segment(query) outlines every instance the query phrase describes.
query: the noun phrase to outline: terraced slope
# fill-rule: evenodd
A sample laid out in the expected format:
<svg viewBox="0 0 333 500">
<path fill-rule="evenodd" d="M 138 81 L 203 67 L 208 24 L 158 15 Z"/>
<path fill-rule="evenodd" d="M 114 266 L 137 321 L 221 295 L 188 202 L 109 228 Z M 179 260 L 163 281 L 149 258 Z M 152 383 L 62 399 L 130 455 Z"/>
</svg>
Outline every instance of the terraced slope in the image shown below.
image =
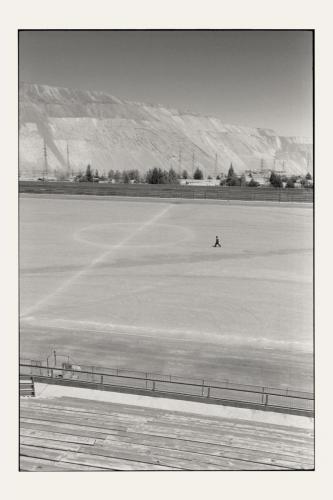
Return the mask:
<svg viewBox="0 0 333 500">
<path fill-rule="evenodd" d="M 201 166 L 206 176 L 226 172 L 232 162 L 238 174 L 247 169 L 273 168 L 283 169 L 288 173 L 305 173 L 312 170 L 312 147 L 310 139 L 278 136 L 273 130 L 237 126 L 224 124 L 220 119 L 181 111 L 157 105 L 124 101 L 105 93 L 62 88 L 22 83 L 20 87 L 19 103 L 20 119 L 20 173 L 22 178 L 41 175 L 44 167 L 44 142 L 47 150 L 49 174 L 71 171 L 85 169 L 88 163 L 101 172 L 111 169 L 124 169 L 135 168 L 143 172 L 155 166 L 163 168 L 187 169 L 190 173 L 194 167 Z"/>
</svg>

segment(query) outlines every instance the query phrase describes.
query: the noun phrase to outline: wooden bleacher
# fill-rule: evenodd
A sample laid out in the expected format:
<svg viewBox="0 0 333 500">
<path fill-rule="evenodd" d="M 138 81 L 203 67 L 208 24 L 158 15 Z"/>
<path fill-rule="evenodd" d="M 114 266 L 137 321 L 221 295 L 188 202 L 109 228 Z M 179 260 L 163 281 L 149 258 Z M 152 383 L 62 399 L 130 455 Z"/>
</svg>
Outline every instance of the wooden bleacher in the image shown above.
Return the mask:
<svg viewBox="0 0 333 500">
<path fill-rule="evenodd" d="M 143 407 L 65 397 L 48 399 L 20 398 L 20 471 L 51 471 L 170 470 L 262 470 L 313 469 L 313 432 L 306 429 L 243 420 L 204 416 Z"/>
<path fill-rule="evenodd" d="M 19 386 L 20 397 L 31 397 L 35 396 L 35 392 L 34 383 L 33 377 L 26 375 L 20 375 Z"/>
</svg>

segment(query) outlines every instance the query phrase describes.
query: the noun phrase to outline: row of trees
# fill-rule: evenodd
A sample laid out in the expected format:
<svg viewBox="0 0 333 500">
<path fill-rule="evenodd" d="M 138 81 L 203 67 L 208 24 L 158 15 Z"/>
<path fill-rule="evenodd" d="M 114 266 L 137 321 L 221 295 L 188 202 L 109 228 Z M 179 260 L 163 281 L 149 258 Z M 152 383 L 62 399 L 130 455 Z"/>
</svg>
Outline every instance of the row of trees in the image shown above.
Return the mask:
<svg viewBox="0 0 333 500">
<path fill-rule="evenodd" d="M 118 170 L 109 170 L 107 176 L 99 174 L 98 170 L 93 171 L 90 165 L 88 165 L 85 173 L 81 172 L 75 177 L 78 182 L 95 182 L 104 181 L 128 183 L 140 183 L 140 182 L 152 184 L 178 184 L 180 178 L 189 179 L 190 176 L 186 170 L 183 170 L 181 177 L 172 167 L 168 170 L 163 170 L 157 167 L 150 169 L 143 175 L 136 169 L 125 170 L 121 172 Z M 272 171 L 269 182 L 273 187 L 280 188 L 284 186 L 288 188 L 294 188 L 298 180 L 302 186 L 307 187 L 312 186 L 312 177 L 309 172 L 305 177 L 297 176 L 282 176 Z M 220 186 L 241 186 L 258 187 L 260 184 L 249 174 L 250 180 L 248 181 L 245 175 L 237 175 L 231 162 L 227 176 L 220 175 L 215 178 L 220 180 Z M 203 171 L 198 167 L 194 172 L 193 179 L 200 180 L 204 179 Z M 207 179 L 213 179 L 209 175 Z"/>
<path fill-rule="evenodd" d="M 284 175 L 279 175 L 274 172 L 272 172 L 270 178 L 270 183 L 273 187 L 282 188 L 284 185 L 288 188 L 295 188 L 295 185 L 298 180 L 302 186 L 305 187 L 309 187 L 313 185 L 312 179 L 312 175 L 308 172 L 305 177 L 299 176 L 292 176 L 288 177 Z"/>
</svg>

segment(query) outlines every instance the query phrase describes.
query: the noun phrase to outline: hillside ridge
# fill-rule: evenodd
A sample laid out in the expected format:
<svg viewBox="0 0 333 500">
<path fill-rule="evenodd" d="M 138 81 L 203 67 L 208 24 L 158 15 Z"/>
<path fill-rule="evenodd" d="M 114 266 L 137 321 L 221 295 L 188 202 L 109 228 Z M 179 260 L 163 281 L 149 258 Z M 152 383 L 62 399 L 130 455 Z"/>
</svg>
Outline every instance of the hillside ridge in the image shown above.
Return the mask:
<svg viewBox="0 0 333 500">
<path fill-rule="evenodd" d="M 47 151 L 47 164 L 50 172 L 64 173 L 70 170 L 74 173 L 85 168 L 89 162 L 94 169 L 107 173 L 109 169 L 120 170 L 136 168 L 142 173 L 155 166 L 168 169 L 172 167 L 179 171 L 185 169 L 191 174 L 194 168 L 200 167 L 206 176 L 228 171 L 231 161 L 238 174 L 246 170 L 275 169 L 288 173 L 303 174 L 312 170 L 312 145 L 309 139 L 301 137 L 288 137 L 280 136 L 270 129 L 248 127 L 226 124 L 216 117 L 179 110 L 159 104 L 133 102 L 120 99 L 106 92 L 59 87 L 21 82 L 19 87 L 20 149 L 20 173 L 23 178 L 41 175 L 45 165 L 44 144 Z"/>
</svg>

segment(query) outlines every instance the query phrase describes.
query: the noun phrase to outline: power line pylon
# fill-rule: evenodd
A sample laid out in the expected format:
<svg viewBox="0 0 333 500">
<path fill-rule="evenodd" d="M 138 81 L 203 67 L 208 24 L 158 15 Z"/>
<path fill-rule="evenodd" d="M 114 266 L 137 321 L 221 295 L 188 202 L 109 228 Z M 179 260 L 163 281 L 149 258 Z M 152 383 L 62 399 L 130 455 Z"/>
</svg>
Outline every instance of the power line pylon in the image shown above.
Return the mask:
<svg viewBox="0 0 333 500">
<path fill-rule="evenodd" d="M 44 140 L 44 145 L 43 149 L 44 155 L 44 166 L 43 179 L 44 181 L 46 177 L 47 179 L 48 173 L 48 164 L 47 153 L 47 149 L 45 139 Z"/>
</svg>

